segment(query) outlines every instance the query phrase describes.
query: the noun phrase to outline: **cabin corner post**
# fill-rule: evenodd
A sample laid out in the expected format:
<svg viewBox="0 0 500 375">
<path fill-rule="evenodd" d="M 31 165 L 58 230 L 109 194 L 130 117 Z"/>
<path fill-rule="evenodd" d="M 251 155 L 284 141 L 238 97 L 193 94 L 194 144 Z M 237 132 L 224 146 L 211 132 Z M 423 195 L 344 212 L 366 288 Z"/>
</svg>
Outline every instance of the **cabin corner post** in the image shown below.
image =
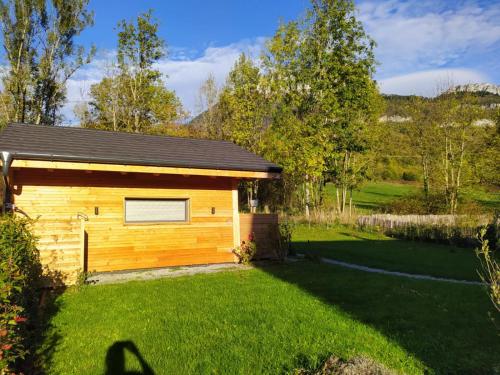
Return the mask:
<svg viewBox="0 0 500 375">
<path fill-rule="evenodd" d="M 10 203 L 11 203 L 10 196 L 11 191 L 9 186 L 11 178 L 12 172 L 10 168 L 13 161 L 13 157 L 11 153 L 3 150 L 0 154 L 0 159 L 2 163 L 2 171 L 1 171 L 3 182 L 2 203 L 2 207 L 1 211 L 3 215 L 6 213 Z"/>
<path fill-rule="evenodd" d="M 239 205 L 238 187 L 239 183 L 239 179 L 232 179 L 232 193 L 233 225 L 233 244 L 235 248 L 241 244 L 240 231 Z"/>
</svg>

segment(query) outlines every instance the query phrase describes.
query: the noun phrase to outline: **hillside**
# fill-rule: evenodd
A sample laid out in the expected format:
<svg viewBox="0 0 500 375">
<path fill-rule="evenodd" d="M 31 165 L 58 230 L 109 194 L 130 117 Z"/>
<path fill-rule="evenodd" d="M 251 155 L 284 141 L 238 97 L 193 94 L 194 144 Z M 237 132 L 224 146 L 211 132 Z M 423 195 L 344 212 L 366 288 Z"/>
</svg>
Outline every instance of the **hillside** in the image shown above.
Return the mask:
<svg viewBox="0 0 500 375">
<path fill-rule="evenodd" d="M 500 85 L 484 83 L 485 84 L 474 84 L 458 85 L 441 95 L 454 95 L 459 98 L 466 94 L 475 96 L 479 104 L 487 110 L 492 110 L 500 107 Z M 419 97 L 416 95 L 408 95 L 384 94 L 382 95 L 386 102 L 386 109 L 384 115 L 384 120 L 396 120 L 393 122 L 405 122 L 400 118 L 406 118 L 407 114 L 405 108 L 412 99 Z M 425 100 L 432 100 L 432 98 L 420 97 Z"/>
</svg>

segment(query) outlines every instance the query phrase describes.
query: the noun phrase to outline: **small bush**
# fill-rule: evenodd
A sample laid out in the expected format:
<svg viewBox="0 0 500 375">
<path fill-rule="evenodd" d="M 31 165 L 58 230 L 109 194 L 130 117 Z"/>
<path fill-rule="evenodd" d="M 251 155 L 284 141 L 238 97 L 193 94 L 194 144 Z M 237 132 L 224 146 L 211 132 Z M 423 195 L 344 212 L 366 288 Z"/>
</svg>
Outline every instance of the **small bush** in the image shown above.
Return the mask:
<svg viewBox="0 0 500 375">
<path fill-rule="evenodd" d="M 403 226 L 396 226 L 392 228 L 385 228 L 384 231 L 387 236 L 414 241 L 419 241 L 430 242 L 453 245 L 461 247 L 469 247 L 471 248 L 477 246 L 477 240 L 476 235 L 477 231 L 477 227 L 473 227 L 454 225 L 412 224 L 407 224 Z"/>
<path fill-rule="evenodd" d="M 444 214 L 448 212 L 445 198 L 440 194 L 432 194 L 427 197 L 420 193 L 419 194 L 407 195 L 401 198 L 395 200 L 389 203 L 382 208 L 383 212 L 395 214 L 418 214 L 422 215 L 429 214 Z"/>
<path fill-rule="evenodd" d="M 31 233 L 31 224 L 29 220 L 19 218 L 10 215 L 0 216 L 0 373 L 7 373 L 14 370 L 26 356 L 28 352 L 29 331 L 26 325 L 34 321 L 38 304 L 37 297 L 37 292 L 40 280 L 41 268 L 35 238 Z"/>
<path fill-rule="evenodd" d="M 416 173 L 407 171 L 404 171 L 402 175 L 402 179 L 405 181 L 417 181 L 418 179 L 418 177 Z"/>
<path fill-rule="evenodd" d="M 500 312 L 500 267 L 495 258 L 494 251 L 490 250 L 489 241 L 486 237 L 487 229 L 483 228 L 480 232 L 478 238 L 481 246 L 476 250 L 476 254 L 481 263 L 482 269 L 480 275 L 483 282 L 487 284 L 488 288 L 488 293 L 493 304 L 498 312 Z"/>
<path fill-rule="evenodd" d="M 276 249 L 276 253 L 277 259 L 282 261 L 285 260 L 288 255 L 291 251 L 292 236 L 293 228 L 293 223 L 289 221 L 283 221 L 278 224 L 278 248 Z"/>
<path fill-rule="evenodd" d="M 233 249 L 233 253 L 238 257 L 239 263 L 246 264 L 250 263 L 254 257 L 257 251 L 256 243 L 255 243 L 253 234 L 251 234 L 247 242 L 242 241 L 241 245 Z"/>
</svg>

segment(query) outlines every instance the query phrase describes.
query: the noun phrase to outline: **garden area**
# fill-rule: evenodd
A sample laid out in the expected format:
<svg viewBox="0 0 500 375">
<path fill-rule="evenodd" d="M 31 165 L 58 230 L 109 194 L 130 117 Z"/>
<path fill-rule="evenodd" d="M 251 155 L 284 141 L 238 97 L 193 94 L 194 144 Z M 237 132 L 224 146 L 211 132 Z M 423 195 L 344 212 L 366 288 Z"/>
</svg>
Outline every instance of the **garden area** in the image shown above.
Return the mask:
<svg viewBox="0 0 500 375">
<path fill-rule="evenodd" d="M 2 265 L 2 316 L 0 333 L 3 339 L 1 363 L 16 367 L 25 373 L 70 374 L 123 374 L 218 373 L 313 374 L 332 354 L 342 361 L 368 360 L 388 371 L 407 374 L 492 373 L 500 364 L 496 355 L 500 349 L 495 319 L 498 315 L 483 285 L 424 280 L 361 271 L 323 263 L 323 258 L 391 271 L 478 282 L 481 265 L 472 248 L 392 238 L 382 232 L 352 225 L 292 223 L 292 253 L 304 257 L 291 257 L 285 262 L 255 262 L 252 267 L 213 273 L 104 285 L 82 283 L 65 289 L 43 289 L 36 240 L 30 233 L 30 221 L 5 216 L 1 224 L 0 249 L 7 259 Z M 357 197 L 372 205 L 388 202 L 406 193 L 395 184 L 381 183 L 383 187 L 369 186 Z"/>
<path fill-rule="evenodd" d="M 40 365 L 50 374 L 121 374 L 125 372 L 148 374 L 191 373 L 294 373 L 297 369 L 314 370 L 332 354 L 344 359 L 367 357 L 397 373 L 418 374 L 437 374 L 460 373 L 489 374 L 499 365 L 497 355 L 500 345 L 491 314 L 496 314 L 483 286 L 416 280 L 386 275 L 373 274 L 320 263 L 315 256 L 329 257 L 392 270 L 477 281 L 477 263 L 473 250 L 391 239 L 379 234 L 362 232 L 346 226 L 329 227 L 304 225 L 294 228 L 293 249 L 312 256 L 284 263 L 256 263 L 254 269 L 109 285 L 89 285 L 69 289 L 51 301 L 46 310 L 48 321 L 37 351 Z"/>
<path fill-rule="evenodd" d="M 156 374 L 183 373 L 290 373 L 297 368 L 314 369 L 331 353 L 344 358 L 367 356 L 397 372 L 413 374 L 430 373 L 490 373 L 498 363 L 499 342 L 493 323 L 487 318 L 492 305 L 482 287 L 471 285 L 459 285 L 442 282 L 419 281 L 355 271 L 305 260 L 286 264 L 260 266 L 252 270 L 112 285 L 88 286 L 79 291 L 68 291 L 56 300 L 56 312 L 45 335 L 45 344 L 40 353 L 49 373 L 62 374 L 85 373 L 89 374 L 118 373 L 123 369 L 146 373 L 145 368 Z"/>
</svg>

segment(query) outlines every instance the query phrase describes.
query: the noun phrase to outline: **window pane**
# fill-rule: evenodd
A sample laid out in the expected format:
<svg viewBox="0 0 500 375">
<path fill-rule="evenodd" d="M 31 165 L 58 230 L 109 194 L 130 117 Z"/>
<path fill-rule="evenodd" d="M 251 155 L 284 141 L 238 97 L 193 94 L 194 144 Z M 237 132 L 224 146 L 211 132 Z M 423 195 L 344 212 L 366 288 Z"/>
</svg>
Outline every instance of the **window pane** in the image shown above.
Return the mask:
<svg viewBox="0 0 500 375">
<path fill-rule="evenodd" d="M 163 199 L 125 199 L 125 222 L 157 222 L 180 221 L 187 221 L 187 200 Z"/>
</svg>

